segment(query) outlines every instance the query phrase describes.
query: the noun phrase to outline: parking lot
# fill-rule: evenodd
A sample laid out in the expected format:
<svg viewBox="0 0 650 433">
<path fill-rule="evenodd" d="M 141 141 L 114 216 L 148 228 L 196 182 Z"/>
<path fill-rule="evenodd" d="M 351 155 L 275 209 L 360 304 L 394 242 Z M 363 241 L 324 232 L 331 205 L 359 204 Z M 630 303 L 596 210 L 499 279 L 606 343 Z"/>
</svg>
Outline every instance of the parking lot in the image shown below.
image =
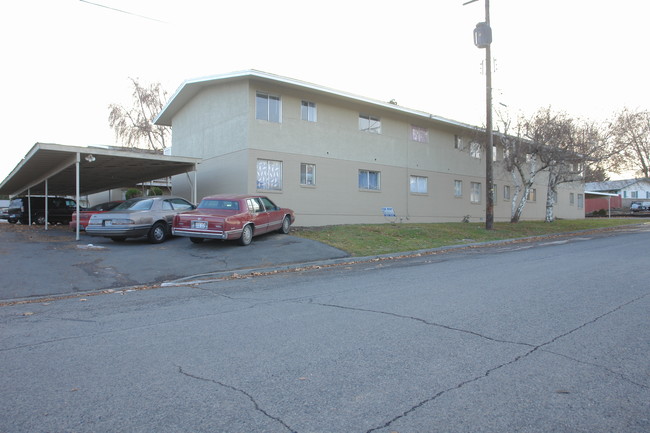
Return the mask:
<svg viewBox="0 0 650 433">
<path fill-rule="evenodd" d="M 25 226 L 1 221 L 0 226 L 0 252 L 3 282 L 0 286 L 0 299 L 4 300 L 87 292 L 160 283 L 193 276 L 199 277 L 224 272 L 249 272 L 255 269 L 264 269 L 345 257 L 345 252 L 311 240 L 275 233 L 256 237 L 251 245 L 244 248 L 233 242 L 209 241 L 195 245 L 186 238 L 174 238 L 158 245 L 149 244 L 145 238 L 118 243 L 105 238 L 88 236 L 82 233 L 79 241 L 75 241 L 75 234 L 66 226 L 52 226 L 46 231 L 43 226 Z"/>
</svg>

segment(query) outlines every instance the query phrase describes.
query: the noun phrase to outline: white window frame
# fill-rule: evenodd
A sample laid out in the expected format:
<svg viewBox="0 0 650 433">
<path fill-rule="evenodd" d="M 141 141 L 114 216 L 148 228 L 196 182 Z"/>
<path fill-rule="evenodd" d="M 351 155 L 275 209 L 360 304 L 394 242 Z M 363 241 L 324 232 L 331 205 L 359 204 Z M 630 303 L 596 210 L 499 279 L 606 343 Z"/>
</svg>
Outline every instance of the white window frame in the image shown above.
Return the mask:
<svg viewBox="0 0 650 433">
<path fill-rule="evenodd" d="M 471 182 L 470 189 L 470 202 L 474 204 L 480 204 L 481 202 L 481 195 L 482 197 L 481 188 L 481 183 L 479 182 Z"/>
<path fill-rule="evenodd" d="M 536 202 L 536 196 L 537 196 L 536 192 L 536 188 L 532 188 L 528 190 L 527 197 L 527 201 L 534 202 Z"/>
<path fill-rule="evenodd" d="M 473 158 L 480 159 L 481 157 L 481 148 L 480 143 L 474 141 L 470 143 L 470 156 Z"/>
<path fill-rule="evenodd" d="M 359 130 L 362 131 L 377 134 L 381 134 L 381 118 L 361 113 L 359 115 Z"/>
<path fill-rule="evenodd" d="M 315 103 L 310 101 L 302 100 L 301 103 L 301 119 L 305 121 L 313 122 L 317 122 L 317 108 Z"/>
<path fill-rule="evenodd" d="M 454 197 L 458 198 L 462 197 L 462 180 L 454 180 Z"/>
<path fill-rule="evenodd" d="M 423 176 L 411 175 L 410 178 L 410 192 L 414 194 L 428 194 L 428 177 Z"/>
<path fill-rule="evenodd" d="M 503 199 L 506 200 L 510 200 L 510 186 L 508 185 L 504 185 L 503 194 Z"/>
<path fill-rule="evenodd" d="M 381 172 L 377 171 L 371 170 L 360 169 L 358 173 L 358 189 L 366 191 L 381 191 Z M 371 181 L 372 176 L 375 176 L 376 180 L 376 185 L 373 185 Z"/>
<path fill-rule="evenodd" d="M 577 196 L 578 204 L 578 208 L 580 209 L 584 208 L 584 195 L 580 193 L 578 193 Z"/>
<path fill-rule="evenodd" d="M 256 184 L 258 190 L 271 191 L 282 191 L 282 161 L 258 159 L 256 169 Z"/>
<path fill-rule="evenodd" d="M 429 130 L 426 128 L 419 127 L 414 125 L 411 125 L 411 140 L 417 142 L 424 143 L 428 143 L 429 141 Z"/>
<path fill-rule="evenodd" d="M 301 163 L 300 168 L 300 185 L 307 186 L 316 186 L 316 165 L 309 163 Z"/>
<path fill-rule="evenodd" d="M 463 137 L 459 135 L 455 135 L 454 138 L 454 148 L 460 150 L 464 149 L 463 148 Z"/>
<path fill-rule="evenodd" d="M 282 123 L 282 101 L 280 96 L 260 91 L 256 91 L 256 109 L 255 111 L 256 119 L 276 123 Z M 272 103 L 277 101 L 277 105 Z"/>
</svg>

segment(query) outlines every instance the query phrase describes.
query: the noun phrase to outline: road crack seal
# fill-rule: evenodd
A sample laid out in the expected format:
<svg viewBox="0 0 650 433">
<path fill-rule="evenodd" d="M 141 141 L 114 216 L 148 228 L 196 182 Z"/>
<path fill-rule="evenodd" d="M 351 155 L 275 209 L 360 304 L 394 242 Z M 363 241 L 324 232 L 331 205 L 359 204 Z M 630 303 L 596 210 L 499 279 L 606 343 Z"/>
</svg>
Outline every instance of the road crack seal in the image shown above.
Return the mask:
<svg viewBox="0 0 650 433">
<path fill-rule="evenodd" d="M 492 373 L 503 368 L 516 363 L 541 349 L 541 350 L 550 353 L 554 353 L 543 349 L 543 348 L 596 322 L 607 316 L 616 312 L 631 304 L 636 302 L 650 295 L 650 293 L 646 293 L 617 306 L 586 322 L 539 345 L 503 340 L 487 336 L 471 331 L 452 327 L 428 321 L 420 318 L 388 312 L 332 304 L 314 303 L 312 304 L 328 307 L 386 315 L 399 318 L 413 320 L 423 323 L 429 326 L 434 326 L 458 332 L 465 333 L 496 342 L 523 345 L 532 348 L 524 353 L 515 357 L 511 360 L 486 370 L 482 375 L 475 376 L 456 385 L 440 391 L 434 395 L 419 402 L 410 408 L 379 426 L 367 430 L 366 433 L 371 433 L 382 429 L 387 428 L 400 419 L 405 417 L 427 404 L 436 400 L 449 392 L 461 389 L 467 385 L 488 377 Z"/>
<path fill-rule="evenodd" d="M 535 345 L 527 343 L 500 339 L 481 334 L 473 331 L 433 322 L 428 321 L 424 319 L 412 316 L 403 315 L 395 313 L 383 311 L 344 306 L 333 304 L 310 302 L 310 304 L 347 310 L 357 311 L 385 315 L 403 319 L 411 320 L 419 322 L 429 326 L 433 326 L 452 331 L 464 333 L 475 336 L 480 338 L 499 343 L 503 343 L 519 345 L 530 347 L 535 347 Z"/>
<path fill-rule="evenodd" d="M 187 377 L 198 380 L 215 384 L 219 386 L 236 392 L 244 396 L 251 401 L 254 406 L 255 410 L 259 412 L 268 418 L 277 422 L 290 432 L 293 433 L 298 433 L 279 418 L 272 415 L 267 412 L 262 408 L 260 406 L 253 396 L 247 392 L 243 390 L 216 380 L 202 377 L 184 371 L 182 367 L 177 365 L 178 371 L 181 374 Z"/>
</svg>

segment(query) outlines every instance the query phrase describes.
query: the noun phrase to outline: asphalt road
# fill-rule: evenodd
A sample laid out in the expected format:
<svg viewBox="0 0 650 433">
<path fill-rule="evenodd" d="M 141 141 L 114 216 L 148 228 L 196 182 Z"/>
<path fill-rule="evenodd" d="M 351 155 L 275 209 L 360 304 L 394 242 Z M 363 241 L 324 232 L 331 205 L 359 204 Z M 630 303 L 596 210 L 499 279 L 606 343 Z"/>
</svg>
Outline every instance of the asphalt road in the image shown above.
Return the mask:
<svg viewBox="0 0 650 433">
<path fill-rule="evenodd" d="M 0 306 L 0 390 L 0 432 L 342 432 L 500 432 L 610 432 L 647 433 L 650 429 L 650 271 L 648 267 L 649 227 L 645 225 L 610 232 L 442 252 L 397 260 L 382 260 L 186 285 Z"/>
</svg>

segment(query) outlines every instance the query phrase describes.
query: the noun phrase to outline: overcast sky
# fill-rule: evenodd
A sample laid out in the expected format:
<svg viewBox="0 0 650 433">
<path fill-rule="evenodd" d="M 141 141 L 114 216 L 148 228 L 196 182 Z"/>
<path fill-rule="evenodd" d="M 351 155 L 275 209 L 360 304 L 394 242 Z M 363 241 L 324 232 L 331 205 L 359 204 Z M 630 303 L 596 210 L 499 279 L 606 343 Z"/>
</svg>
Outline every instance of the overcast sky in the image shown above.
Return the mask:
<svg viewBox="0 0 650 433">
<path fill-rule="evenodd" d="M 253 68 L 384 101 L 395 99 L 400 105 L 482 127 L 485 116 L 485 77 L 480 70 L 486 52 L 473 46 L 472 32 L 476 23 L 484 20 L 484 0 L 464 6 L 465 0 L 327 0 L 230 1 L 212 0 L 99 0 L 91 2 L 76 0 L 22 0 L 1 3 L 0 18 L 2 105 L 0 181 L 7 176 L 36 142 L 76 145 L 118 145 L 107 121 L 109 103 L 130 104 L 129 77 L 139 78 L 143 83 L 160 82 L 171 96 L 184 80 Z M 650 2 L 639 0 L 491 0 L 494 68 L 493 81 L 495 107 L 506 105 L 512 114 L 549 106 L 575 116 L 604 121 L 623 108 L 648 109 L 650 99 L 647 22 L 650 15 Z"/>
</svg>

